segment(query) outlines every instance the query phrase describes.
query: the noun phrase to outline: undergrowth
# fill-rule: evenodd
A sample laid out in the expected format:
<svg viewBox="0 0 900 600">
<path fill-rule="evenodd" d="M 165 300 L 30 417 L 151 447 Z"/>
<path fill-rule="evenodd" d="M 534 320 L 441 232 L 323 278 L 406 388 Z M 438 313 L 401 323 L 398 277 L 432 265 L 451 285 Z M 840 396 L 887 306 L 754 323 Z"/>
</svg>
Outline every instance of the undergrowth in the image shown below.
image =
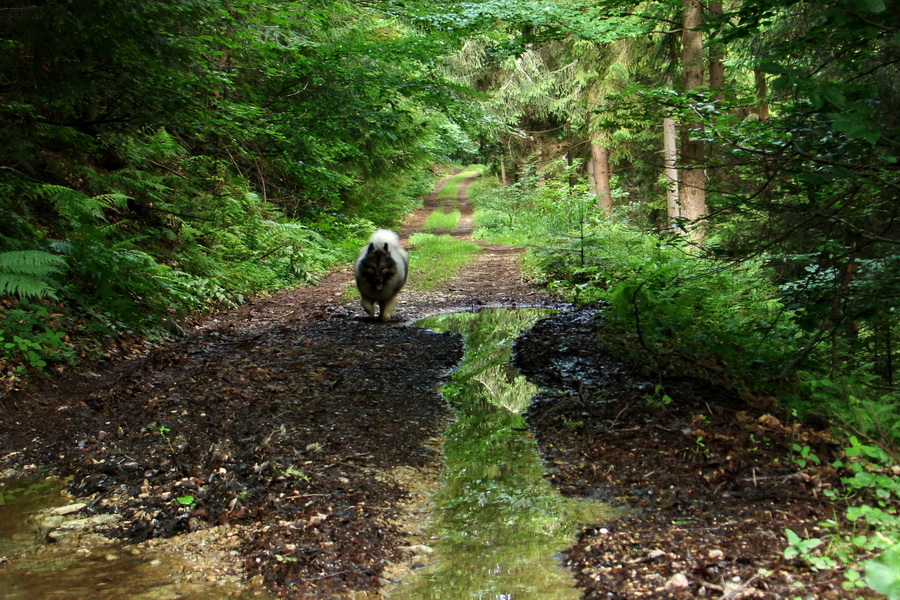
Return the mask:
<svg viewBox="0 0 900 600">
<path fill-rule="evenodd" d="M 549 288 L 572 301 L 605 305 L 602 315 L 610 340 L 635 360 L 727 381 L 736 387 L 779 397 L 784 409 L 799 417 L 810 412 L 826 413 L 846 430 L 867 436 L 888 449 L 900 445 L 900 392 L 883 382 L 849 345 L 810 343 L 811 333 L 794 301 L 790 283 L 779 283 L 769 255 L 736 261 L 719 256 L 675 234 L 646 233 L 630 227 L 620 215 L 606 215 L 594 208 L 592 191 L 583 186 L 570 186 L 566 177 L 550 178 L 539 185 L 534 171 L 517 182 L 502 189 L 486 178 L 473 184 L 469 191 L 476 208 L 477 236 L 495 241 L 531 246 L 525 262 L 542 276 Z M 860 340 L 867 333 L 862 324 L 857 324 Z M 710 235 L 706 245 L 715 247 L 715 239 Z"/>
<path fill-rule="evenodd" d="M 785 558 L 797 560 L 812 570 L 821 571 L 841 570 L 843 574 L 842 588 L 849 591 L 868 588 L 885 595 L 892 600 L 900 597 L 900 470 L 895 457 L 891 457 L 882 447 L 861 443 L 856 436 L 850 436 L 842 458 L 830 465 L 841 473 L 840 484 L 836 489 L 824 489 L 825 495 L 834 501 L 837 509 L 834 517 L 820 523 L 817 535 L 785 529 L 787 545 L 784 552 Z M 819 464 L 819 459 L 805 446 L 794 445 L 800 457 L 793 461 L 804 470 L 810 464 Z"/>
<path fill-rule="evenodd" d="M 112 172 L 80 166 L 81 187 L 40 183 L 6 171 L 0 178 L 0 393 L 16 388 L 26 377 L 88 358 L 102 357 L 117 340 L 117 347 L 180 333 L 178 321 L 187 314 L 236 306 L 250 296 L 265 294 L 277 289 L 311 283 L 332 265 L 350 262 L 375 221 L 389 223 L 406 213 L 429 184 L 414 179 L 381 196 L 391 201 L 370 204 L 370 209 L 353 215 L 320 211 L 301 220 L 287 217 L 282 207 L 266 200 L 251 189 L 249 181 L 226 164 L 203 157 L 188 156 L 173 137 L 161 129 L 123 144 L 131 166 Z"/>
</svg>

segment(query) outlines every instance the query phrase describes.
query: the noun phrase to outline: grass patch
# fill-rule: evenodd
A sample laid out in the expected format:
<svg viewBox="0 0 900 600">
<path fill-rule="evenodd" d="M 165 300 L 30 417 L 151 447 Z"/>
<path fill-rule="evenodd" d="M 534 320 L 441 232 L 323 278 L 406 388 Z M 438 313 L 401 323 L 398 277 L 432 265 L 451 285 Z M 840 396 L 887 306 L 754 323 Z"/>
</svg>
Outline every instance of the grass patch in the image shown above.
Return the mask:
<svg viewBox="0 0 900 600">
<path fill-rule="evenodd" d="M 447 199 L 452 200 L 457 197 L 459 186 L 464 179 L 478 176 L 484 171 L 485 167 L 481 165 L 470 165 L 462 171 L 452 177 L 440 191 L 437 196 L 438 199 Z"/>
<path fill-rule="evenodd" d="M 415 249 L 410 255 L 411 264 L 408 285 L 412 288 L 422 291 L 432 291 L 437 289 L 468 265 L 480 249 L 478 245 L 472 242 L 456 240 L 448 235 L 436 235 L 424 233 L 416 233 L 409 238 L 410 243 Z"/>
<path fill-rule="evenodd" d="M 460 210 L 454 210 L 451 212 L 444 212 L 441 210 L 435 210 L 427 217 L 423 227 L 426 231 L 444 230 L 449 231 L 455 228 L 461 216 Z"/>
</svg>

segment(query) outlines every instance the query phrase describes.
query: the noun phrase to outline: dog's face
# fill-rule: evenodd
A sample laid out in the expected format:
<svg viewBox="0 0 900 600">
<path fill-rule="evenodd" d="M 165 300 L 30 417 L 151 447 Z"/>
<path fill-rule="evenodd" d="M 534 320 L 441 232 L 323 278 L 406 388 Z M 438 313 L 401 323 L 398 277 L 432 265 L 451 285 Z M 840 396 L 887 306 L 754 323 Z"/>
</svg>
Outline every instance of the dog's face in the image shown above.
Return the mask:
<svg viewBox="0 0 900 600">
<path fill-rule="evenodd" d="M 383 248 L 378 248 L 373 244 L 370 243 L 365 257 L 360 266 L 360 270 L 363 277 L 373 286 L 376 291 L 381 291 L 386 283 L 397 273 L 397 268 L 396 263 L 390 254 L 387 243 Z"/>
</svg>

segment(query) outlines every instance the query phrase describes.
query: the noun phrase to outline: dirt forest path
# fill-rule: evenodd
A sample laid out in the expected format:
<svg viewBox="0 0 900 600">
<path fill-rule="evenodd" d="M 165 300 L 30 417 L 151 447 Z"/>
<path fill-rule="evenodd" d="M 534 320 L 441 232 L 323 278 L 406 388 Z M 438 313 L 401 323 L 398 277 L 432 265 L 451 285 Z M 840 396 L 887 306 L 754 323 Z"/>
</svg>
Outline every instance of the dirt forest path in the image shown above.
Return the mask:
<svg viewBox="0 0 900 600">
<path fill-rule="evenodd" d="M 68 549 L 109 561 L 105 539 L 179 560 L 173 569 L 185 598 L 226 598 L 229 584 L 244 581 L 245 597 L 263 593 L 286 598 L 377 598 L 428 556 L 425 514 L 440 473 L 439 437 L 451 416 L 436 389 L 462 355 L 459 339 L 409 326 L 414 320 L 431 314 L 499 307 L 554 305 L 554 300 L 520 276 L 521 249 L 484 244 L 475 262 L 436 293 L 403 290 L 393 322 L 383 325 L 367 317 L 347 289 L 354 285 L 350 267 L 330 273 L 316 286 L 285 291 L 188 325 L 184 337 L 137 357 L 36 386 L 4 399 L 0 419 L 0 473 L 4 478 L 56 474 L 67 478 L 69 503 L 84 503 L 63 522 L 44 526 L 42 534 L 57 542 L 0 557 L 0 582 L 5 572 L 19 578 L 33 565 Z M 566 494 L 595 498 L 629 509 L 622 518 L 586 528 L 563 558 L 587 598 L 847 598 L 833 573 L 811 573 L 780 557 L 784 528 L 810 530 L 830 512 L 815 496 L 834 476 L 822 470 L 798 469 L 787 460 L 792 442 L 808 445 L 826 465 L 835 450 L 824 432 L 784 424 L 764 412 L 766 399 L 744 398 L 677 374 L 641 373 L 609 355 L 600 344 L 593 309 L 566 309 L 525 334 L 516 347 L 516 365 L 543 389 L 528 415 L 554 483 Z M 401 237 L 420 231 L 426 215 L 438 206 L 437 188 L 405 223 Z M 456 200 L 463 215 L 453 236 L 472 237 L 471 212 L 463 184 Z M 183 592 L 196 584 L 220 586 L 213 597 Z"/>
<path fill-rule="evenodd" d="M 183 582 L 252 580 L 252 587 L 294 598 L 371 597 L 401 575 L 423 541 L 424 515 L 441 467 L 436 442 L 450 415 L 436 388 L 461 358 L 461 344 L 457 338 L 411 327 L 410 322 L 430 314 L 539 303 L 547 299 L 536 286 L 523 283 L 518 266 L 521 249 L 486 244 L 473 264 L 437 293 L 404 290 L 392 323 L 383 324 L 366 317 L 355 294 L 351 268 L 336 270 L 311 287 L 283 291 L 185 326 L 187 335 L 133 360 L 121 361 L 31 388 L 5 399 L 0 424 L 0 475 L 5 479 L 33 476 L 48 470 L 71 479 L 67 491 L 85 507 L 72 517 L 88 517 L 83 530 L 56 537 L 66 545 L 84 554 L 98 553 L 97 535 L 184 558 L 178 569 Z M 417 230 L 437 201 L 438 187 L 400 231 L 404 237 Z M 453 236 L 471 237 L 471 213 L 463 184 L 458 197 L 465 215 Z M 115 515 L 113 520 L 91 520 L 98 515 Z"/>
</svg>

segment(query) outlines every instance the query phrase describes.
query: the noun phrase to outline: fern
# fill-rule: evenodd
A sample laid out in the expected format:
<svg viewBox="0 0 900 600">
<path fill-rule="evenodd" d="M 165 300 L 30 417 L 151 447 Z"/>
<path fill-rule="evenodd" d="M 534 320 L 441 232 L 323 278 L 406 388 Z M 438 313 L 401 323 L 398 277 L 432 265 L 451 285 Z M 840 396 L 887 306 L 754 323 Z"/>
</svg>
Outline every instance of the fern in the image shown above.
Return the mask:
<svg viewBox="0 0 900 600">
<path fill-rule="evenodd" d="M 145 166 L 149 165 L 154 162 L 163 163 L 167 161 L 180 158 L 186 155 L 186 151 L 170 133 L 163 127 L 148 133 L 141 137 L 131 136 L 124 136 L 119 141 L 120 150 L 130 162 Z"/>
<path fill-rule="evenodd" d="M 57 283 L 51 277 L 61 273 L 66 262 L 62 257 L 42 251 L 34 250 L 26 251 L 13 251 L 0 253 L 0 292 L 24 298 L 56 298 L 55 292 Z"/>
<path fill-rule="evenodd" d="M 97 221 L 106 220 L 104 208 L 124 208 L 127 203 L 127 196 L 116 193 L 109 193 L 91 197 L 76 190 L 64 186 L 48 184 L 40 187 L 40 194 L 54 202 L 60 215 L 71 225 Z"/>
</svg>

